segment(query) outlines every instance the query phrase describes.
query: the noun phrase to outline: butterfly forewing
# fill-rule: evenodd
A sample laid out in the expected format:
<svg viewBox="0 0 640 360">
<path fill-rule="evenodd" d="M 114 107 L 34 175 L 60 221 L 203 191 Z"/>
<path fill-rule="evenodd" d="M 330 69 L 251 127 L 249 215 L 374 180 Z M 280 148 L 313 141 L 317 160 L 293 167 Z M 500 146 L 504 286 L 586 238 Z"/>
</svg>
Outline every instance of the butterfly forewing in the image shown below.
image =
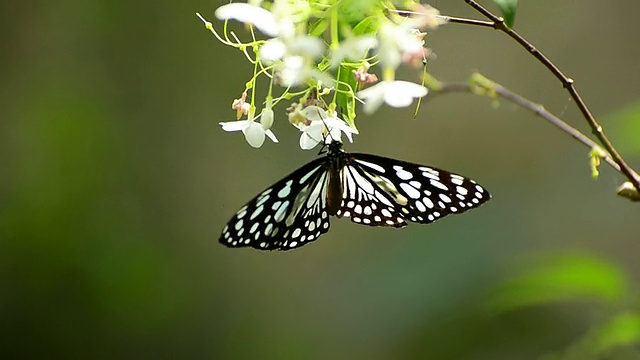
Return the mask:
<svg viewBox="0 0 640 360">
<path fill-rule="evenodd" d="M 329 222 L 326 204 L 327 173 L 326 169 L 325 158 L 317 159 L 297 170 L 261 193 L 240 209 L 226 225 L 219 240 L 223 244 L 230 247 L 244 247 L 248 246 L 265 250 L 286 250 L 296 248 L 314 240 L 329 229 Z"/>
<path fill-rule="evenodd" d="M 453 213 L 461 213 L 482 204 L 490 199 L 490 194 L 473 180 L 450 172 L 426 166 L 368 154 L 349 154 L 343 173 L 343 202 L 337 216 L 350 216 L 353 222 L 373 226 L 385 226 L 402 227 L 409 221 L 426 224 Z"/>
</svg>

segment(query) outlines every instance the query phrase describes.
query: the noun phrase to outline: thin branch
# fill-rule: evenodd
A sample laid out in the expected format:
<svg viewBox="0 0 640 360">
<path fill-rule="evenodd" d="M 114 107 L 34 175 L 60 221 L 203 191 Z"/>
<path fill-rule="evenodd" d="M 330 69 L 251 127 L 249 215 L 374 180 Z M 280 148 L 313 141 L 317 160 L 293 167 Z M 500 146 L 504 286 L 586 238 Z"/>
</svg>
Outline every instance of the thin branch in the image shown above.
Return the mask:
<svg viewBox="0 0 640 360">
<path fill-rule="evenodd" d="M 598 144 L 544 108 L 544 106 L 527 99 L 516 93 L 492 81 L 491 89 L 485 89 L 493 92 L 498 96 L 529 110 L 535 114 L 541 117 L 570 135 L 583 144 L 591 149 L 600 147 Z M 469 83 L 439 83 L 437 88 L 431 89 L 426 97 L 449 93 L 461 93 L 478 94 Z M 620 167 L 609 154 L 605 152 L 602 158 L 614 169 L 620 173 Z"/>
<path fill-rule="evenodd" d="M 449 23 L 455 23 L 468 25 L 481 26 L 495 28 L 495 24 L 494 22 L 486 21 L 471 19 L 463 18 L 448 16 L 437 16 L 447 21 Z"/>
<path fill-rule="evenodd" d="M 506 25 L 503 18 L 495 15 L 485 8 L 473 0 L 463 0 L 470 6 L 493 22 L 493 28 L 503 32 L 520 44 L 524 48 L 550 71 L 551 71 L 569 93 L 591 128 L 593 133 L 599 141 L 604 149 L 610 154 L 614 162 L 619 166 L 619 170 L 633 185 L 640 192 L 640 177 L 624 160 L 604 133 L 603 127 L 598 123 L 579 94 L 575 87 L 573 79 L 568 77 L 543 54 L 524 38 Z"/>
</svg>

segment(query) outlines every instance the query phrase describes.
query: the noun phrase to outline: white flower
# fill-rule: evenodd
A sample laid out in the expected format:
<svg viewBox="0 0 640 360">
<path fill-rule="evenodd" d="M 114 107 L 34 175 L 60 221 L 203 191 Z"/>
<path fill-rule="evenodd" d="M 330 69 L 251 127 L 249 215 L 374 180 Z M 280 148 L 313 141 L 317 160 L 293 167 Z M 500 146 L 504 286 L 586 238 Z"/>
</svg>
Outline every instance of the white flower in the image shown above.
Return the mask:
<svg viewBox="0 0 640 360">
<path fill-rule="evenodd" d="M 260 123 L 254 122 L 252 118 L 251 120 L 243 120 L 228 122 L 221 122 L 219 123 L 224 131 L 231 132 L 238 131 L 242 131 L 249 145 L 255 148 L 258 148 L 262 146 L 265 140 L 265 135 L 269 137 L 273 141 L 277 143 L 278 141 L 273 132 L 269 129 L 265 127 L 264 123 Z M 266 110 L 263 115 L 267 112 Z"/>
<path fill-rule="evenodd" d="M 331 68 L 336 68 L 345 58 L 354 61 L 359 61 L 365 56 L 369 49 L 376 47 L 378 43 L 376 38 L 369 36 L 360 36 L 358 37 L 352 37 L 342 41 L 337 49 L 333 50 L 331 57 Z"/>
<path fill-rule="evenodd" d="M 408 21 L 410 22 L 409 26 L 416 28 L 423 29 L 435 29 L 446 22 L 445 18 L 440 16 L 440 12 L 436 9 L 428 5 L 419 4 L 419 3 L 412 6 L 412 11 L 414 12 L 411 17 Z"/>
<path fill-rule="evenodd" d="M 341 142 L 341 136 L 343 132 L 347 137 L 350 142 L 353 142 L 352 134 L 358 134 L 357 130 L 350 127 L 347 123 L 336 116 L 329 116 L 325 110 L 315 106 L 310 106 L 300 111 L 309 121 L 309 123 L 301 123 L 296 125 L 302 133 L 300 139 L 300 147 L 304 150 L 308 150 L 314 148 L 321 142 L 330 143 L 333 141 Z"/>
<path fill-rule="evenodd" d="M 275 37 L 280 34 L 279 27 L 275 17 L 271 12 L 258 6 L 252 5 L 245 3 L 230 3 L 222 6 L 215 10 L 215 16 L 221 20 L 227 20 L 234 19 L 241 22 L 254 25 L 258 29 L 265 34 L 271 37 Z"/>
<path fill-rule="evenodd" d="M 326 73 L 322 72 L 315 67 L 308 64 L 302 56 L 288 56 L 283 59 L 282 63 L 278 68 L 278 78 L 282 86 L 289 87 L 301 85 L 310 79 L 315 79 L 320 81 L 327 85 L 333 84 L 333 79 Z"/>
<path fill-rule="evenodd" d="M 377 52 L 378 57 L 383 68 L 391 68 L 396 69 L 399 65 L 403 56 L 414 54 L 421 51 L 424 43 L 421 37 L 421 33 L 418 32 L 407 23 L 401 25 L 397 25 L 390 23 L 384 23 L 380 28 L 379 34 L 380 42 Z"/>
<path fill-rule="evenodd" d="M 365 113 L 370 114 L 376 111 L 380 106 L 384 102 L 393 107 L 405 107 L 410 105 L 414 98 L 419 98 L 427 95 L 427 89 L 423 86 L 411 82 L 403 81 L 384 81 L 358 92 L 356 96 L 365 101 L 363 109 Z"/>
<path fill-rule="evenodd" d="M 301 55 L 309 59 L 315 60 L 319 58 L 323 55 L 325 48 L 325 43 L 319 37 L 304 35 L 294 37 L 288 41 L 287 48 L 289 54 L 297 55 Z"/>
<path fill-rule="evenodd" d="M 262 45 L 259 50 L 260 58 L 263 62 L 270 63 L 279 60 L 288 55 L 301 56 L 308 59 L 315 60 L 323 55 L 325 47 L 324 43 L 320 38 L 305 35 L 282 39 L 278 38 L 269 40 Z"/>
<path fill-rule="evenodd" d="M 284 42 L 277 38 L 266 41 L 260 48 L 259 51 L 260 60 L 265 63 L 270 63 L 278 60 L 282 58 L 286 54 L 287 48 Z"/>
</svg>

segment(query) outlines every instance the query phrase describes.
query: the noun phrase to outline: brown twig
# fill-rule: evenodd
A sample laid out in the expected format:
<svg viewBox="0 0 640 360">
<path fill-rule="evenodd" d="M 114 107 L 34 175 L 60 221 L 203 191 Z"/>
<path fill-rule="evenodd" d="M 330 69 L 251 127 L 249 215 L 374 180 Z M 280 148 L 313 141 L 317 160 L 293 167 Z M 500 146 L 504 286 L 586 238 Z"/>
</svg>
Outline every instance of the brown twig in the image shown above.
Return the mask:
<svg viewBox="0 0 640 360">
<path fill-rule="evenodd" d="M 591 128 L 593 133 L 596 137 L 602 146 L 610 155 L 612 159 L 619 167 L 619 172 L 623 174 L 635 188 L 640 193 L 640 177 L 624 160 L 604 133 L 603 127 L 596 120 L 577 91 L 575 87 L 573 79 L 567 76 L 543 54 L 528 41 L 506 25 L 502 17 L 497 16 L 473 0 L 463 0 L 469 5 L 491 21 L 491 27 L 495 29 L 503 32 L 513 39 L 523 47 L 549 70 L 562 83 L 563 87 L 567 90 Z M 478 23 L 476 20 L 463 21 L 458 18 L 454 22 L 489 27 L 482 22 Z"/>
<path fill-rule="evenodd" d="M 464 24 L 468 25 L 481 26 L 495 28 L 495 24 L 494 22 L 486 21 L 471 19 L 463 18 L 448 16 L 441 16 L 441 18 L 445 20 L 449 23 L 453 23 Z"/>
</svg>

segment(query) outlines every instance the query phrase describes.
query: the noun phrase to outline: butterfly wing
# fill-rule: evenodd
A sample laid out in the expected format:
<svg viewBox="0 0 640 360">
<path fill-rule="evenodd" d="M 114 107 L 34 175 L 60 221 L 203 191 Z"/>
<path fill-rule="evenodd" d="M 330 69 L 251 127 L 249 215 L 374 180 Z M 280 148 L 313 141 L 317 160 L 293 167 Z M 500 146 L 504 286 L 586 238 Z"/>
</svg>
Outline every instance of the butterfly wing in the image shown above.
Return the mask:
<svg viewBox="0 0 640 360">
<path fill-rule="evenodd" d="M 345 163 L 342 174 L 343 184 L 343 198 L 341 206 L 336 215 L 351 217 L 352 222 L 373 226 L 381 226 L 404 227 L 409 221 L 426 224 L 453 213 L 460 213 L 479 206 L 491 198 L 488 191 L 471 179 L 439 169 L 426 166 L 369 154 L 350 154 Z"/>
<path fill-rule="evenodd" d="M 327 208 L 327 184 L 328 180 L 327 163 L 327 157 L 310 162 L 265 190 L 240 209 L 236 213 L 223 229 L 219 242 L 229 247 L 251 247 L 262 250 L 288 250 L 299 247 L 316 239 L 322 234 L 327 232 L 330 226 Z"/>
</svg>

